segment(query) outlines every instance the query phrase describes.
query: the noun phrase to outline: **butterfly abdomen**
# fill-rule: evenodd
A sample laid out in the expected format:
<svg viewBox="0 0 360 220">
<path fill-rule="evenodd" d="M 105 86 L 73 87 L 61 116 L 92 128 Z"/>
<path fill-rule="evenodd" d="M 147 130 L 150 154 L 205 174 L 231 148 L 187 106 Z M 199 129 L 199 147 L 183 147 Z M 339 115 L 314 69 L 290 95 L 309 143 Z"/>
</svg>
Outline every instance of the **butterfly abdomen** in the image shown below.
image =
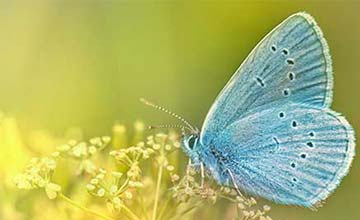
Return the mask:
<svg viewBox="0 0 360 220">
<path fill-rule="evenodd" d="M 221 151 L 213 145 L 209 145 L 209 147 L 206 147 L 207 151 L 203 151 L 199 153 L 201 162 L 204 163 L 205 166 L 208 171 L 210 171 L 211 175 L 219 184 L 224 185 L 230 185 L 231 183 L 230 177 L 228 171 L 228 167 L 238 166 L 236 161 L 230 156 L 232 155 L 227 155 L 226 150 L 224 147 L 224 151 Z"/>
</svg>

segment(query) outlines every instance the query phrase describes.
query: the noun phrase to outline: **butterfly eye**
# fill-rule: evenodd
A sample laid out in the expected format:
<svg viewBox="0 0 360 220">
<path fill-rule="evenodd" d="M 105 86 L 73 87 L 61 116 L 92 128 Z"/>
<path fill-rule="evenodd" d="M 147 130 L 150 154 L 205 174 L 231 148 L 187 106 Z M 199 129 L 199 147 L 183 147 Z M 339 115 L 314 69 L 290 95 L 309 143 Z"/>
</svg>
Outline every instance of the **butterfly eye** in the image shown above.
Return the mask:
<svg viewBox="0 0 360 220">
<path fill-rule="evenodd" d="M 197 138 L 196 136 L 191 136 L 188 141 L 188 145 L 190 149 L 193 149 L 194 146 Z"/>
</svg>

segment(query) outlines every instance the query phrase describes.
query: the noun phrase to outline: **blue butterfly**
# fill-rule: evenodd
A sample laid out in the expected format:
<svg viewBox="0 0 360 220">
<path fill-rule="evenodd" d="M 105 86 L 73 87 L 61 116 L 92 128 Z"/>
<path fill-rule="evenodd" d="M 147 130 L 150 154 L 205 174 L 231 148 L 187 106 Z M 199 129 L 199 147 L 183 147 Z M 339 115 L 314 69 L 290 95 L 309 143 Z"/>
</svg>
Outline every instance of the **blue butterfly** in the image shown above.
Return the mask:
<svg viewBox="0 0 360 220">
<path fill-rule="evenodd" d="M 208 113 L 200 131 L 181 118 L 191 132 L 183 137 L 183 149 L 194 164 L 201 164 L 219 184 L 233 186 L 238 190 L 282 204 L 296 205 L 308 207 L 314 207 L 329 196 L 348 172 L 355 153 L 355 139 L 353 129 L 344 117 L 330 109 L 333 83 L 332 64 L 328 47 L 320 29 L 312 17 L 306 13 L 296 13 L 288 18 L 271 31 L 253 50 L 220 93 Z"/>
</svg>

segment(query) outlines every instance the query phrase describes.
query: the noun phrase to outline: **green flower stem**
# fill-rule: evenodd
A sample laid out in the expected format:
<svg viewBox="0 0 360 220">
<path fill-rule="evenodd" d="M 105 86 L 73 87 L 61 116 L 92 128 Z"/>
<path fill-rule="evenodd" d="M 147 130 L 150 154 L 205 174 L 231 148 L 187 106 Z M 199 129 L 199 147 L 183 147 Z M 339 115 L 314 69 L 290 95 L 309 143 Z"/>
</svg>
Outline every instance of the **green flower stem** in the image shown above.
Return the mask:
<svg viewBox="0 0 360 220">
<path fill-rule="evenodd" d="M 181 204 L 181 202 L 176 202 L 169 211 L 163 214 L 162 219 L 170 219 L 173 217 L 170 217 L 176 215 L 176 211 L 177 209 Z"/>
<path fill-rule="evenodd" d="M 140 218 L 135 215 L 127 206 L 123 205 L 120 207 L 134 220 L 140 220 Z"/>
<path fill-rule="evenodd" d="M 128 182 L 131 180 L 127 177 L 123 184 L 121 186 L 116 194 L 117 196 L 121 194 L 127 189 L 128 183 Z"/>
<path fill-rule="evenodd" d="M 160 161 L 158 174 L 156 187 L 155 198 L 154 205 L 153 209 L 152 220 L 156 220 L 157 215 L 157 211 L 159 196 L 160 189 L 162 176 L 163 170 L 163 153 L 161 156 L 161 161 Z"/>
<path fill-rule="evenodd" d="M 237 204 L 236 207 L 237 219 L 239 219 L 240 220 L 242 215 L 241 216 L 241 211 L 238 206 Z"/>
<path fill-rule="evenodd" d="M 195 204 L 196 205 L 190 207 L 178 214 L 170 218 L 170 220 L 174 219 L 183 218 L 184 216 L 197 208 L 199 208 L 201 205 L 201 203 L 199 203 Z"/>
<path fill-rule="evenodd" d="M 147 220 L 151 219 L 148 217 L 147 211 L 146 213 L 146 208 L 144 207 L 145 201 L 144 203 L 144 199 L 141 193 L 140 194 L 138 190 L 137 193 L 138 191 L 139 200 L 141 201 L 138 201 L 139 204 L 144 216 L 146 220 Z"/>
<path fill-rule="evenodd" d="M 158 215 L 159 220 L 163 219 L 163 216 L 170 202 L 170 199 L 167 199 L 165 202 L 165 203 L 161 209 L 160 213 L 159 211 L 159 217 Z"/>
<path fill-rule="evenodd" d="M 100 213 L 98 213 L 83 206 L 74 201 L 68 197 L 61 193 L 59 193 L 59 197 L 65 201 L 73 206 L 78 208 L 89 214 L 96 216 L 105 220 L 116 220 L 108 216 L 104 215 Z"/>
</svg>

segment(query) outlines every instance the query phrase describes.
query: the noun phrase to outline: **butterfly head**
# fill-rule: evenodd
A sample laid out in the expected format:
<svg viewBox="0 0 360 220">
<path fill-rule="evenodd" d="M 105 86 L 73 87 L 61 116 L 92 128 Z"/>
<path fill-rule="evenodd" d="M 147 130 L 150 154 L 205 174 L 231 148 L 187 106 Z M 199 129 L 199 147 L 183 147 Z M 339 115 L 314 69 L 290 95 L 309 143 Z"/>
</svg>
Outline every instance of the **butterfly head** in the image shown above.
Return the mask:
<svg viewBox="0 0 360 220">
<path fill-rule="evenodd" d="M 187 134 L 183 135 L 182 140 L 182 148 L 185 153 L 190 157 L 193 163 L 199 163 L 199 155 L 198 153 L 201 145 L 199 137 L 199 133 L 189 133 L 191 134 Z"/>
<path fill-rule="evenodd" d="M 188 134 L 183 136 L 182 141 L 183 144 L 186 149 L 191 151 L 194 150 L 199 143 L 199 138 L 198 134 Z"/>
</svg>

